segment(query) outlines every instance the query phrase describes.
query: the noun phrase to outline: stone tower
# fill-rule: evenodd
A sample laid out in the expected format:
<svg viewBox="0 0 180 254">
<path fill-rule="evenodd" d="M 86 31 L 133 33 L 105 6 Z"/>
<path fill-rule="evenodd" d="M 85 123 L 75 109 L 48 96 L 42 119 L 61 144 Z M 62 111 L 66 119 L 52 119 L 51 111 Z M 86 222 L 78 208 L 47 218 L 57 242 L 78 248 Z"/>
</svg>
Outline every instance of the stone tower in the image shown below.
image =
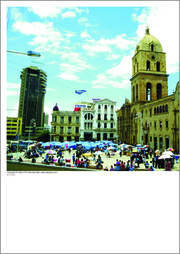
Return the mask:
<svg viewBox="0 0 180 254">
<path fill-rule="evenodd" d="M 144 103 L 166 97 L 168 94 L 168 76 L 170 76 L 166 74 L 166 53 L 164 53 L 161 44 L 154 36 L 150 35 L 148 26 L 147 26 L 145 35 L 139 43 L 136 48 L 134 56 L 132 59 L 132 69 L 131 88 L 131 102 L 137 104 L 135 103 L 139 102 L 141 106 Z"/>
</svg>

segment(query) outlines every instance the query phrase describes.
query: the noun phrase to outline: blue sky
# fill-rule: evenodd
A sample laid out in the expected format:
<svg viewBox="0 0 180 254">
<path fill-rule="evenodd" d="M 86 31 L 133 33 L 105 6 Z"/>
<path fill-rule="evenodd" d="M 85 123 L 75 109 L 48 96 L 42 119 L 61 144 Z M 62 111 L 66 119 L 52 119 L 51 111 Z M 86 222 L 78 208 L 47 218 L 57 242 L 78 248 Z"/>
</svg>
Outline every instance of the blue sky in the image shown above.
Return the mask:
<svg viewBox="0 0 180 254">
<path fill-rule="evenodd" d="M 10 2 L 7 1 L 2 4 L 2 14 L 4 33 L 4 49 L 17 51 L 26 52 L 29 50 L 34 50 L 41 53 L 41 58 L 34 58 L 18 54 L 6 53 L 7 61 L 7 72 L 5 80 L 7 95 L 7 116 L 17 116 L 18 112 L 19 95 L 20 87 L 20 73 L 23 68 L 33 64 L 44 70 L 47 74 L 47 91 L 45 97 L 44 111 L 50 114 L 56 102 L 61 110 L 73 110 L 73 105 L 81 100 L 92 101 L 92 97 L 101 99 L 106 98 L 117 102 L 117 107 L 121 107 L 127 96 L 131 101 L 131 92 L 130 81 L 132 70 L 132 65 L 131 60 L 134 54 L 136 46 L 144 36 L 146 26 L 149 26 L 150 32 L 155 37 L 161 42 L 164 52 L 166 52 L 167 68 L 167 73 L 169 74 L 168 93 L 171 94 L 176 85 L 179 80 L 179 2 L 167 1 L 163 2 L 159 1 L 131 2 L 125 2 L 121 1 L 113 2 L 52 2 Z M 75 90 L 86 89 L 86 93 L 79 95 L 75 94 Z M 7 11 L 11 10 L 9 19 L 7 21 Z M 35 64 L 33 61 L 40 62 Z"/>
</svg>

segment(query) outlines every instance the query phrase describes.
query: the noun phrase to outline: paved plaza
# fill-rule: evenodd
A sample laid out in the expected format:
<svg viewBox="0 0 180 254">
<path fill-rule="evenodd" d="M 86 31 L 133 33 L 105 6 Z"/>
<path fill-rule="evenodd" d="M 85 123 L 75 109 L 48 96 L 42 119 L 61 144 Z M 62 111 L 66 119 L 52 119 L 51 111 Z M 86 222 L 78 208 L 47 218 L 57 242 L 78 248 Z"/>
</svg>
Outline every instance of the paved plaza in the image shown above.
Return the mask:
<svg viewBox="0 0 180 254">
<path fill-rule="evenodd" d="M 116 154 L 114 155 L 113 155 L 109 158 L 108 159 L 103 151 L 103 155 L 102 153 L 101 157 L 104 163 L 103 164 L 103 168 L 108 167 L 108 171 L 109 170 L 112 164 L 114 167 L 114 163 L 115 165 L 117 159 L 122 161 L 126 163 L 129 159 L 130 161 L 130 156 L 124 155 L 121 156 L 121 158 L 118 151 L 114 153 Z M 71 159 L 71 164 L 73 167 L 72 158 L 73 152 L 74 154 L 76 150 L 72 150 L 69 154 L 69 151 L 63 151 L 63 155 L 65 159 Z M 24 157 L 24 152 L 20 152 L 22 153 L 18 153 L 18 158 L 21 157 L 22 157 L 23 161 L 26 162 L 31 162 L 32 159 L 28 159 Z M 179 171 L 179 160 L 178 158 L 177 163 L 175 162 L 173 167 L 172 170 L 173 171 Z M 45 153 L 43 153 L 41 157 L 36 158 L 36 162 L 40 164 L 43 160 L 45 156 Z M 93 157 L 89 157 L 90 163 L 90 165 L 95 165 L 95 162 L 93 161 Z M 13 160 L 17 161 L 17 153 L 12 153 L 13 156 Z M 166 169 L 162 168 L 155 168 L 155 171 L 163 171 Z M 140 169 L 144 169 L 145 167 L 143 163 L 142 162 L 139 166 Z M 149 155 L 149 159 L 146 159 L 146 162 L 147 161 L 151 164 L 152 159 L 151 159 Z M 56 155 L 55 158 L 56 160 Z"/>
</svg>

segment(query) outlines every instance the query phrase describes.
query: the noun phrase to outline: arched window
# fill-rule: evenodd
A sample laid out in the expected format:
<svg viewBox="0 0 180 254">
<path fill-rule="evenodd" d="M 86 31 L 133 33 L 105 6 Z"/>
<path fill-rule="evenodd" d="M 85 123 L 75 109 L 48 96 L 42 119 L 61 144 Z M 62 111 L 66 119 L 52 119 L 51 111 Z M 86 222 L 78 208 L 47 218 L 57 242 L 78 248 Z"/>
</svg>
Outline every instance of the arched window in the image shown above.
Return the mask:
<svg viewBox="0 0 180 254">
<path fill-rule="evenodd" d="M 146 100 L 150 101 L 151 99 L 151 83 L 147 83 L 146 86 Z"/>
<path fill-rule="evenodd" d="M 146 63 L 147 69 L 149 72 L 150 68 L 150 63 L 149 59 Z"/>
<path fill-rule="evenodd" d="M 166 110 L 164 111 L 168 112 L 168 105 L 166 104 L 165 108 Z"/>
<path fill-rule="evenodd" d="M 154 46 L 155 45 L 151 44 L 151 51 L 154 51 Z"/>
<path fill-rule="evenodd" d="M 157 85 L 157 99 L 163 98 L 162 97 L 162 86 L 159 82 Z"/>
<path fill-rule="evenodd" d="M 133 102 L 135 102 L 135 87 L 133 85 Z"/>
<path fill-rule="evenodd" d="M 101 114 L 98 114 L 98 120 L 101 120 Z"/>
<path fill-rule="evenodd" d="M 156 64 L 156 70 L 159 71 L 160 71 L 160 64 L 159 60 Z"/>
<path fill-rule="evenodd" d="M 154 116 L 156 113 L 156 106 L 154 109 Z"/>
<path fill-rule="evenodd" d="M 107 120 L 107 114 L 104 114 L 104 120 Z"/>
<path fill-rule="evenodd" d="M 138 101 L 138 84 L 136 84 L 136 101 Z"/>
</svg>

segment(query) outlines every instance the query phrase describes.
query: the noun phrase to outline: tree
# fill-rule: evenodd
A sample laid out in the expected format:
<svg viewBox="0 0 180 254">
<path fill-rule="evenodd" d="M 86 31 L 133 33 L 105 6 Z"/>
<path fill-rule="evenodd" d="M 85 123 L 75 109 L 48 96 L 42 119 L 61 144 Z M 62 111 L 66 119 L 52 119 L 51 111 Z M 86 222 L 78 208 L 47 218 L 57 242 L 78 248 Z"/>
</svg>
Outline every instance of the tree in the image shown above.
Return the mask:
<svg viewBox="0 0 180 254">
<path fill-rule="evenodd" d="M 42 132 L 38 134 L 37 139 L 37 141 L 47 142 L 50 141 L 50 134 L 49 130 L 46 130 L 42 131 Z"/>
</svg>

